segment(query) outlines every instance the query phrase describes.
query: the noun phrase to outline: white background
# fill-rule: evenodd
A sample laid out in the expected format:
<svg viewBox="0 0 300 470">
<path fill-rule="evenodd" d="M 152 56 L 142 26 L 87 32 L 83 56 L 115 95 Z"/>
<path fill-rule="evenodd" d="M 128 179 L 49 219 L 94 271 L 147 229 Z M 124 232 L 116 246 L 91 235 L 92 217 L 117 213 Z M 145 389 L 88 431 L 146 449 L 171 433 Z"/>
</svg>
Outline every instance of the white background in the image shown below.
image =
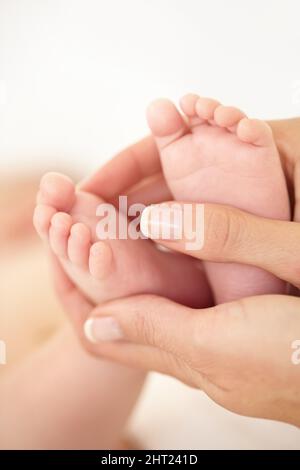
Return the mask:
<svg viewBox="0 0 300 470">
<path fill-rule="evenodd" d="M 117 150 L 147 132 L 144 114 L 147 103 L 156 97 L 165 96 L 177 100 L 184 93 L 191 91 L 217 98 L 227 104 L 236 104 L 254 117 L 278 117 L 300 114 L 300 1 L 294 0 L 120 0 L 0 0 L 0 159 L 3 166 L 31 169 L 35 165 L 50 168 L 66 163 L 87 173 L 108 158 Z"/>
<path fill-rule="evenodd" d="M 273 118 L 300 115 L 300 0 L 74 0 L 0 0 L 0 171 L 68 168 L 87 174 L 106 160 L 117 150 L 147 133 L 144 115 L 145 107 L 150 100 L 163 95 L 178 100 L 181 94 L 191 91 L 239 106 L 251 116 Z M 215 407 L 197 392 L 189 390 L 173 381 L 155 376 L 136 415 L 133 428 L 145 437 L 147 446 L 190 447 L 300 447 L 300 435 L 294 428 L 236 417 Z"/>
</svg>

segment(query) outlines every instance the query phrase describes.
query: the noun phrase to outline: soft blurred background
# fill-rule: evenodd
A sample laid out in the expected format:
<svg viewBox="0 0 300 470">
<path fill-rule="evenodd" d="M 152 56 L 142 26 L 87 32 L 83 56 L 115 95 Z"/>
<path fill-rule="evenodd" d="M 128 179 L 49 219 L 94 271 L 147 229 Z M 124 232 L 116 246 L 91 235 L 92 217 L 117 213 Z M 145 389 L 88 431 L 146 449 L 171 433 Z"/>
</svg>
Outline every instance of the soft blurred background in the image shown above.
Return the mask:
<svg viewBox="0 0 300 470">
<path fill-rule="evenodd" d="M 188 90 L 242 107 L 249 115 L 262 118 L 280 118 L 300 115 L 300 4 L 298 0 L 209 0 L 126 0 L 0 0 L 0 215 L 1 219 L 0 240 L 1 265 L 0 306 L 0 338 L 8 343 L 8 365 L 0 369 L 1 374 L 51 334 L 64 319 L 51 289 L 46 258 L 31 228 L 31 213 L 39 175 L 46 170 L 62 170 L 76 177 L 85 176 L 105 162 L 117 151 L 147 133 L 144 115 L 147 103 L 156 97 L 165 96 L 176 100 Z M 300 431 L 286 425 L 239 417 L 222 410 L 199 393 L 186 387 L 171 379 L 152 374 L 129 425 L 132 434 L 147 448 L 300 448 Z"/>
</svg>

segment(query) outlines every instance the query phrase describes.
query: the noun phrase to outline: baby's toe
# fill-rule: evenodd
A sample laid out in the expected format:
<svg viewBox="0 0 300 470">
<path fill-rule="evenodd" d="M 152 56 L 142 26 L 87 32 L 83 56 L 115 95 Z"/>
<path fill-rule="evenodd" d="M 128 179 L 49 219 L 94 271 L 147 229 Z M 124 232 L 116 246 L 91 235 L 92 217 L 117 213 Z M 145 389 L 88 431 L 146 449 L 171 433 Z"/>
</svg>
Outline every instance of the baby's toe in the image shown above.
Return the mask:
<svg viewBox="0 0 300 470">
<path fill-rule="evenodd" d="M 51 220 L 51 224 L 49 232 L 49 241 L 51 248 L 56 255 L 60 257 L 67 258 L 67 248 L 68 240 L 72 223 L 72 219 L 70 215 L 62 212 L 58 212 L 53 216 Z"/>
<path fill-rule="evenodd" d="M 72 226 L 70 233 L 70 236 L 68 242 L 68 256 L 70 261 L 77 266 L 83 268 L 87 268 L 88 264 L 90 248 L 91 240 L 91 235 L 90 231 L 88 227 L 82 223 L 77 223 Z"/>
<path fill-rule="evenodd" d="M 199 96 L 195 94 L 188 94 L 181 98 L 180 102 L 180 106 L 183 112 L 186 116 L 188 121 L 188 123 L 191 129 L 206 122 L 206 119 L 204 119 L 200 118 L 196 112 L 196 104 L 199 99 Z"/>
<path fill-rule="evenodd" d="M 212 122 L 214 121 L 214 114 L 215 110 L 220 104 L 219 102 L 213 99 L 207 98 L 199 98 L 195 104 L 196 112 L 199 118 L 202 119 Z"/>
<path fill-rule="evenodd" d="M 40 204 L 35 207 L 35 208 L 33 216 L 33 224 L 39 236 L 43 239 L 48 239 L 48 236 L 52 218 L 56 212 L 55 208 L 46 205 Z"/>
<path fill-rule="evenodd" d="M 239 121 L 245 117 L 245 114 L 240 110 L 238 108 L 220 105 L 215 110 L 214 115 L 214 119 L 217 125 L 221 127 L 224 127 L 230 130 L 235 130 L 237 125 Z"/>
<path fill-rule="evenodd" d="M 92 276 L 97 279 L 102 280 L 106 278 L 111 272 L 113 267 L 113 255 L 112 250 L 109 244 L 103 241 L 100 241 L 95 243 L 91 246 L 89 258 L 89 269 Z"/>
<path fill-rule="evenodd" d="M 265 122 L 260 120 L 244 118 L 238 124 L 236 132 L 239 139 L 245 142 L 259 146 L 265 147 L 273 145 L 273 138 L 272 131 L 269 125 Z"/>
<path fill-rule="evenodd" d="M 57 173 L 48 173 L 42 177 L 40 184 L 40 190 L 38 194 L 38 198 L 39 202 L 52 206 L 59 211 L 69 212 L 71 209 L 75 201 L 75 189 L 74 184 L 71 179 L 64 175 Z"/>
<path fill-rule="evenodd" d="M 166 99 L 159 99 L 150 104 L 147 110 L 147 118 L 148 124 L 154 136 L 159 149 L 161 150 L 183 136 L 188 130 L 186 123 L 174 104 L 170 101 Z"/>
<path fill-rule="evenodd" d="M 184 114 L 189 117 L 194 117 L 196 114 L 196 102 L 198 101 L 199 97 L 198 95 L 190 93 L 183 96 L 180 100 L 180 106 Z"/>
</svg>

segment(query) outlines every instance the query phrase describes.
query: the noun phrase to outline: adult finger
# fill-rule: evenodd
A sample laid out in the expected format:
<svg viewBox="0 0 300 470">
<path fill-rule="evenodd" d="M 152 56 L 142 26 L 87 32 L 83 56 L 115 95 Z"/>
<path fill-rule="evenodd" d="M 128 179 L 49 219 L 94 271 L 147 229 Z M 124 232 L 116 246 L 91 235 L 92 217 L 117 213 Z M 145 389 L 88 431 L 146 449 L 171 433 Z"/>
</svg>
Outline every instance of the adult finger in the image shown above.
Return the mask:
<svg viewBox="0 0 300 470">
<path fill-rule="evenodd" d="M 137 343 L 142 345 L 155 347 L 168 352 L 174 352 L 174 338 L 176 338 L 176 348 L 183 353 L 189 348 L 190 340 L 186 341 L 190 333 L 190 325 L 193 315 L 193 309 L 185 307 L 167 299 L 156 296 L 148 295 L 143 296 L 136 296 L 117 300 L 95 308 L 91 314 L 84 327 L 86 336 L 91 342 L 114 341 L 118 340 Z"/>
<path fill-rule="evenodd" d="M 298 287 L 300 283 L 300 224 L 295 222 L 287 222 L 259 217 L 231 207 L 213 204 L 199 204 L 170 202 L 157 205 L 149 206 L 144 210 L 141 220 L 141 229 L 144 235 L 165 246 L 174 250 L 185 253 L 196 258 L 217 262 L 232 262 L 257 266 Z"/>
<path fill-rule="evenodd" d="M 159 203 L 167 200 L 172 199 L 172 196 L 165 179 L 162 173 L 159 173 L 151 177 L 143 180 L 128 191 L 123 195 L 126 195 L 128 199 L 127 202 L 129 207 L 130 206 L 136 203 L 147 205 Z M 109 201 L 116 206 L 118 206 L 118 195 L 113 200 Z"/>
<path fill-rule="evenodd" d="M 85 324 L 86 346 L 93 354 L 147 370 L 154 370 L 174 376 L 191 385 L 202 389 L 216 401 L 239 412 L 243 412 L 243 399 L 238 405 L 239 393 L 248 392 L 249 384 L 255 389 L 263 384 L 264 368 L 274 370 L 277 376 L 269 379 L 273 387 L 274 382 L 285 386 L 286 375 L 282 378 L 282 371 L 287 372 L 294 379 L 296 371 L 291 361 L 293 342 L 300 335 L 299 312 L 299 299 L 288 296 L 276 295 L 252 297 L 206 309 L 192 310 L 160 297 L 152 296 L 139 296 L 111 302 L 95 309 Z M 269 386 L 267 382 L 263 387 L 267 391 Z M 251 413 L 251 407 L 247 412 Z"/>
<path fill-rule="evenodd" d="M 85 191 L 90 192 L 106 200 L 111 200 L 117 195 L 124 194 L 124 192 L 144 178 L 154 175 L 161 172 L 161 167 L 159 155 L 156 145 L 152 136 L 149 136 L 122 151 L 100 169 L 91 177 L 81 183 L 80 188 Z"/>
<path fill-rule="evenodd" d="M 192 370 L 190 366 L 191 358 L 197 353 L 197 363 L 207 362 L 206 358 L 198 358 L 199 350 L 199 341 L 198 332 L 201 330 L 203 352 L 212 349 L 209 330 L 212 317 L 212 309 L 194 310 L 157 296 L 144 295 L 117 300 L 95 308 L 84 326 L 85 337 L 84 346 L 94 355 L 107 358 L 128 365 L 148 370 L 153 370 L 174 376 L 193 386 L 202 387 L 202 377 L 201 372 Z"/>
</svg>

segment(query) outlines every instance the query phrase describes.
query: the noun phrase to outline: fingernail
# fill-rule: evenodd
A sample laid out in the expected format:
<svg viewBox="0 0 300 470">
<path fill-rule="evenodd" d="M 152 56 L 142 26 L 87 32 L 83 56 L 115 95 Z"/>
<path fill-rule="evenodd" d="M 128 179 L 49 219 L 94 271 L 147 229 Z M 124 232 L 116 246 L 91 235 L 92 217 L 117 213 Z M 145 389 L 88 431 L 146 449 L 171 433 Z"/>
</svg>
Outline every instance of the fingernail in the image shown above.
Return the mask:
<svg viewBox="0 0 300 470">
<path fill-rule="evenodd" d="M 172 240 L 181 239 L 183 232 L 183 210 L 181 205 L 176 203 L 172 204 L 163 204 L 165 203 L 147 206 L 142 213 L 140 224 L 140 229 L 144 236 L 156 240 Z"/>
<path fill-rule="evenodd" d="M 95 343 L 99 343 L 105 341 L 113 341 L 121 339 L 123 336 L 121 329 L 118 323 L 114 318 L 110 317 L 95 317 L 87 320 L 84 325 L 84 333 L 86 337 L 90 342 Z"/>
</svg>

